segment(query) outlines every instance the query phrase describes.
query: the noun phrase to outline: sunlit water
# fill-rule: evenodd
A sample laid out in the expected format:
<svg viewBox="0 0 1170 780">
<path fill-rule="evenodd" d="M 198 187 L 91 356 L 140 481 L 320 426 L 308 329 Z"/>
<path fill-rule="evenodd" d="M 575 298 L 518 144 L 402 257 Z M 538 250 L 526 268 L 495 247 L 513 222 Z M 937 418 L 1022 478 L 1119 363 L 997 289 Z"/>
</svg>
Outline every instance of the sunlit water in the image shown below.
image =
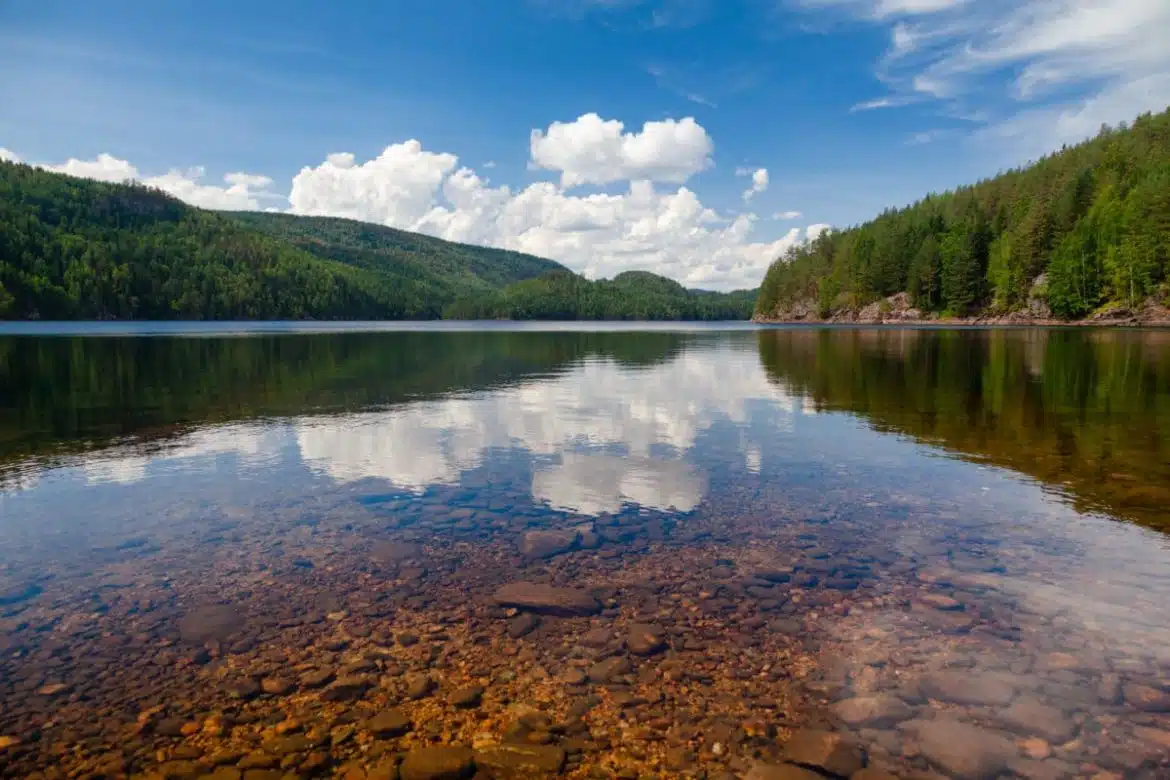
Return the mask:
<svg viewBox="0 0 1170 780">
<path fill-rule="evenodd" d="M 186 723 L 224 712 L 263 723 L 303 712 L 344 723 L 309 691 L 243 697 L 224 681 L 351 663 L 357 650 L 378 657 L 380 692 L 341 706 L 359 710 L 403 698 L 394 674 L 428 665 L 486 683 L 482 714 L 452 714 L 448 731 L 416 729 L 399 747 L 459 741 L 491 728 L 495 693 L 501 712 L 565 666 L 623 654 L 619 638 L 599 651 L 574 644 L 583 631 L 649 619 L 669 636 L 660 653 L 633 659 L 629 680 L 569 680 L 548 697 L 551 710 L 598 687 L 662 698 L 593 723 L 595 743 L 569 754 L 568 774 L 645 765 L 667 776 L 723 771 L 746 776 L 755 760 L 781 761 L 791 728 L 830 729 L 865 747 L 867 764 L 909 777 L 1161 777 L 1170 768 L 1170 551 L 1160 530 L 1170 521 L 1170 345 L 1163 334 L 1045 331 L 748 330 L 541 332 L 481 331 L 240 335 L 0 338 L 0 697 L 1 766 L 13 777 L 52 769 L 130 774 L 184 761 L 210 773 L 215 740 L 142 724 L 168 715 Z M 609 608 L 591 618 L 552 618 L 526 638 L 502 634 L 510 616 L 490 605 L 497 586 L 519 579 L 593 588 Z M 433 626 L 437 649 L 419 665 L 415 646 L 394 644 L 398 629 Z M 525 548 L 526 533 L 569 528 L 568 550 L 545 555 Z M 320 749 L 332 767 L 375 756 L 361 739 Z M 652 724 L 646 749 L 596 734 L 641 720 Z M 471 669 L 474 646 L 496 648 L 516 669 Z M 192 626 L 190 616 L 213 604 L 229 604 L 230 618 Z M 722 718 L 683 716 L 678 678 L 693 709 L 722 709 Z M 667 733 L 685 761 L 657 747 Z M 387 541 L 422 545 L 401 557 Z M 762 737 L 743 723 L 771 720 Z M 341 633 L 347 646 L 321 650 Z"/>
</svg>

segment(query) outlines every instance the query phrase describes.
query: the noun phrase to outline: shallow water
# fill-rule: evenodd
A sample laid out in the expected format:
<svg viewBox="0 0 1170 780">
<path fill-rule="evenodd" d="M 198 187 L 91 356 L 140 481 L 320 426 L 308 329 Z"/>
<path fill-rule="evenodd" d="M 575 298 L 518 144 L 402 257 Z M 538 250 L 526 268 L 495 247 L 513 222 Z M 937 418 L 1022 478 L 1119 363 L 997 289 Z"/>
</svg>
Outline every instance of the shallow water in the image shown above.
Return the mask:
<svg viewBox="0 0 1170 780">
<path fill-rule="evenodd" d="M 424 745 L 473 746 L 482 772 L 610 777 L 771 777 L 758 767 L 790 760 L 842 777 L 865 765 L 903 777 L 1163 777 L 1170 766 L 1170 508 L 1170 335 L 1163 332 L 887 329 L 449 329 L 414 326 L 385 332 L 257 333 L 235 324 L 225 332 L 0 337 L 0 770 L 7 776 L 310 776 L 391 777 L 399 758 Z M 522 581 L 570 588 L 560 604 L 526 604 L 502 586 Z M 374 717 L 393 707 L 408 725 L 390 728 Z"/>
</svg>

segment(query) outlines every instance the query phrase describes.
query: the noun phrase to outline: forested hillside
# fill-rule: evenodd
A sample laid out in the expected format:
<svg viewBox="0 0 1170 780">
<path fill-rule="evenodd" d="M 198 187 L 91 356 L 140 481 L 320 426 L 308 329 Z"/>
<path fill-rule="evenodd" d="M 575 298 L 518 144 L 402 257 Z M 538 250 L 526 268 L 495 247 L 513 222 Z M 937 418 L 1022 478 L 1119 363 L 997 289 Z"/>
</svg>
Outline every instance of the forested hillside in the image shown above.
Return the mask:
<svg viewBox="0 0 1170 780">
<path fill-rule="evenodd" d="M 1095 139 L 1062 150 L 1028 166 L 952 192 L 931 195 L 910 207 L 887 211 L 871 222 L 845 230 L 828 232 L 807 246 L 795 247 L 772 265 L 761 287 L 755 315 L 763 319 L 847 318 L 877 301 L 876 312 L 890 308 L 885 298 L 906 291 L 916 316 L 1026 313 L 1030 316 L 1075 319 L 1122 309 L 1133 311 L 1165 304 L 1170 272 L 1170 111 L 1140 116 L 1133 124 L 1103 129 Z"/>
<path fill-rule="evenodd" d="M 637 273 L 608 282 L 588 282 L 553 261 L 511 251 L 470 246 L 351 220 L 264 213 L 221 213 L 194 208 L 162 192 L 134 184 L 109 184 L 52 173 L 26 165 L 0 162 L 0 319 L 435 319 L 439 317 L 669 319 L 748 318 L 755 293 L 718 294 L 685 290 L 668 279 Z"/>
<path fill-rule="evenodd" d="M 589 281 L 566 270 L 559 270 L 507 286 L 495 294 L 461 299 L 447 309 L 447 316 L 460 319 L 617 320 L 722 320 L 749 319 L 754 305 L 756 291 L 738 291 L 727 294 L 688 290 L 672 280 L 645 272 L 625 272 L 610 280 Z"/>
</svg>

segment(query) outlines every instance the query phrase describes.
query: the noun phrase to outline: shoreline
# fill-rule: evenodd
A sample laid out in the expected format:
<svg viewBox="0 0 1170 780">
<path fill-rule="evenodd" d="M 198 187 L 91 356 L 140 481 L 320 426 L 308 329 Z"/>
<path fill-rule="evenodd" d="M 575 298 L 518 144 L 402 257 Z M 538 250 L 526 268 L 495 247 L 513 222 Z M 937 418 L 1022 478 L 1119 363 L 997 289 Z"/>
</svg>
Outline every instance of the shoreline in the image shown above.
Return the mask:
<svg viewBox="0 0 1170 780">
<path fill-rule="evenodd" d="M 956 327 L 969 328 L 992 327 L 1030 327 L 1045 328 L 1068 327 L 1108 329 L 1106 328 L 1170 328 L 1170 319 L 1127 318 L 1122 320 L 1094 319 L 1071 320 L 1014 318 L 1009 316 L 1000 317 L 907 319 L 897 317 L 868 319 L 836 317 L 824 319 L 818 318 L 771 318 L 753 317 L 749 322 L 762 325 L 810 325 L 904 326 L 908 328 L 925 327 Z"/>
</svg>

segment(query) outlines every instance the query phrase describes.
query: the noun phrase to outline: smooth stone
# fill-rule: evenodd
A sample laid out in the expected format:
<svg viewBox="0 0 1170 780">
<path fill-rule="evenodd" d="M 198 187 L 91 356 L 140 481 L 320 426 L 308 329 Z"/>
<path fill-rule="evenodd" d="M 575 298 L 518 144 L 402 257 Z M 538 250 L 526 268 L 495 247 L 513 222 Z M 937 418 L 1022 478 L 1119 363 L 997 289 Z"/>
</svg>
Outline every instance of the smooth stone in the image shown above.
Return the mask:
<svg viewBox="0 0 1170 780">
<path fill-rule="evenodd" d="M 1125 703 L 1137 709 L 1148 712 L 1170 712 L 1170 694 L 1160 689 L 1134 683 L 1130 683 L 1123 686 L 1122 691 Z"/>
<path fill-rule="evenodd" d="M 580 533 L 574 529 L 565 530 L 547 531 L 541 530 L 528 532 L 524 535 L 521 546 L 521 553 L 530 558 L 548 558 L 572 550 L 580 538 Z"/>
<path fill-rule="evenodd" d="M 934 608 L 946 611 L 958 610 L 962 609 L 962 604 L 958 601 L 950 597 L 941 594 L 929 593 L 920 597 L 920 601 L 925 604 Z"/>
<path fill-rule="evenodd" d="M 867 767 L 856 772 L 850 776 L 849 780 L 899 780 L 896 776 L 886 771 L 873 767 Z"/>
<path fill-rule="evenodd" d="M 1003 678 L 993 674 L 973 674 L 969 672 L 953 671 L 942 671 L 925 676 L 920 682 L 920 691 L 929 698 L 959 704 L 993 706 L 1007 706 L 1015 695 L 1015 687 Z"/>
<path fill-rule="evenodd" d="M 409 700 L 418 700 L 427 697 L 436 688 L 436 683 L 429 675 L 420 673 L 408 676 L 407 681 L 406 695 Z"/>
<path fill-rule="evenodd" d="M 995 780 L 1018 755 L 1018 749 L 1013 741 L 994 732 L 972 725 L 949 719 L 911 721 L 901 724 L 903 728 L 916 736 L 922 755 L 946 772 L 962 780 Z"/>
<path fill-rule="evenodd" d="M 825 780 L 824 775 L 802 767 L 791 764 L 769 764 L 757 763 L 743 776 L 743 780 Z"/>
<path fill-rule="evenodd" d="M 272 695 L 286 695 L 294 690 L 294 686 L 292 682 L 283 678 L 275 677 L 270 677 L 261 681 L 261 689 L 266 693 Z"/>
<path fill-rule="evenodd" d="M 300 680 L 301 685 L 306 688 L 313 689 L 322 687 L 333 681 L 335 675 L 332 670 L 324 669 L 306 671 L 302 674 Z"/>
<path fill-rule="evenodd" d="M 326 701 L 337 702 L 351 701 L 361 697 L 371 685 L 370 679 L 364 676 L 357 676 L 353 677 L 340 677 L 320 694 Z"/>
<path fill-rule="evenodd" d="M 590 630 L 580 636 L 576 641 L 582 646 L 594 649 L 601 649 L 607 647 L 611 642 L 613 638 L 613 633 L 609 628 L 603 627 L 599 627 Z"/>
<path fill-rule="evenodd" d="M 470 748 L 459 746 L 429 746 L 414 749 L 407 753 L 399 769 L 400 780 L 460 780 L 471 777 L 475 772 L 474 754 Z"/>
<path fill-rule="evenodd" d="M 834 704 L 832 710 L 843 722 L 854 727 L 866 726 L 875 727 L 890 726 L 913 717 L 913 710 L 899 698 L 893 696 L 882 695 L 851 698 Z"/>
<path fill-rule="evenodd" d="M 621 657 L 612 657 L 593 665 L 587 672 L 587 676 L 590 681 L 596 683 L 608 682 L 618 677 L 631 673 L 634 669 L 628 659 Z"/>
<path fill-rule="evenodd" d="M 758 578 L 774 584 L 785 583 L 791 579 L 792 571 L 788 569 L 782 569 L 776 568 L 774 569 L 763 569 L 757 570 L 752 574 Z"/>
<path fill-rule="evenodd" d="M 424 554 L 422 547 L 418 544 L 406 542 L 383 542 L 374 546 L 371 552 L 371 558 L 382 563 L 396 564 L 403 561 L 421 558 Z"/>
<path fill-rule="evenodd" d="M 475 751 L 476 768 L 488 770 L 495 777 L 526 778 L 559 774 L 566 763 L 566 753 L 562 748 L 550 745 L 516 744 L 501 744 L 486 746 Z"/>
<path fill-rule="evenodd" d="M 630 624 L 626 641 L 626 646 L 630 653 L 640 656 L 650 656 L 662 651 L 667 647 L 664 632 L 656 626 L 645 624 Z"/>
<path fill-rule="evenodd" d="M 483 686 L 473 685 L 456 690 L 450 695 L 449 700 L 452 705 L 458 708 L 470 709 L 480 706 L 484 692 Z"/>
<path fill-rule="evenodd" d="M 178 624 L 180 636 L 185 642 L 202 643 L 212 640 L 222 641 L 236 634 L 243 626 L 243 620 L 236 605 L 216 604 L 197 607 L 183 617 Z"/>
<path fill-rule="evenodd" d="M 812 730 L 801 730 L 796 732 L 784 746 L 783 756 L 786 761 L 822 770 L 831 774 L 847 777 L 864 766 L 864 756 L 859 746 L 849 741 L 842 735 L 826 731 Z"/>
<path fill-rule="evenodd" d="M 540 619 L 537 615 L 526 612 L 518 615 L 508 621 L 506 632 L 508 636 L 514 639 L 523 637 L 535 630 L 540 624 Z"/>
<path fill-rule="evenodd" d="M 502 606 L 528 610 L 540 614 L 565 617 L 588 616 L 600 612 L 602 606 L 594 597 L 584 590 L 556 587 L 544 584 L 527 582 L 515 582 L 500 587 L 494 595 L 494 601 Z"/>
<path fill-rule="evenodd" d="M 998 714 L 997 719 L 1021 735 L 1036 735 L 1056 744 L 1061 744 L 1071 739 L 1076 731 L 1076 724 L 1062 710 L 1046 705 L 1032 697 L 1020 697 L 1007 709 Z"/>
<path fill-rule="evenodd" d="M 313 746 L 306 737 L 299 735 L 276 737 L 265 741 L 261 746 L 264 752 L 274 756 L 281 757 L 293 753 L 307 751 Z"/>
<path fill-rule="evenodd" d="M 374 736 L 383 738 L 401 736 L 410 732 L 413 727 L 411 720 L 400 709 L 392 709 L 381 712 L 369 719 L 366 724 L 366 729 L 371 732 Z"/>
</svg>

